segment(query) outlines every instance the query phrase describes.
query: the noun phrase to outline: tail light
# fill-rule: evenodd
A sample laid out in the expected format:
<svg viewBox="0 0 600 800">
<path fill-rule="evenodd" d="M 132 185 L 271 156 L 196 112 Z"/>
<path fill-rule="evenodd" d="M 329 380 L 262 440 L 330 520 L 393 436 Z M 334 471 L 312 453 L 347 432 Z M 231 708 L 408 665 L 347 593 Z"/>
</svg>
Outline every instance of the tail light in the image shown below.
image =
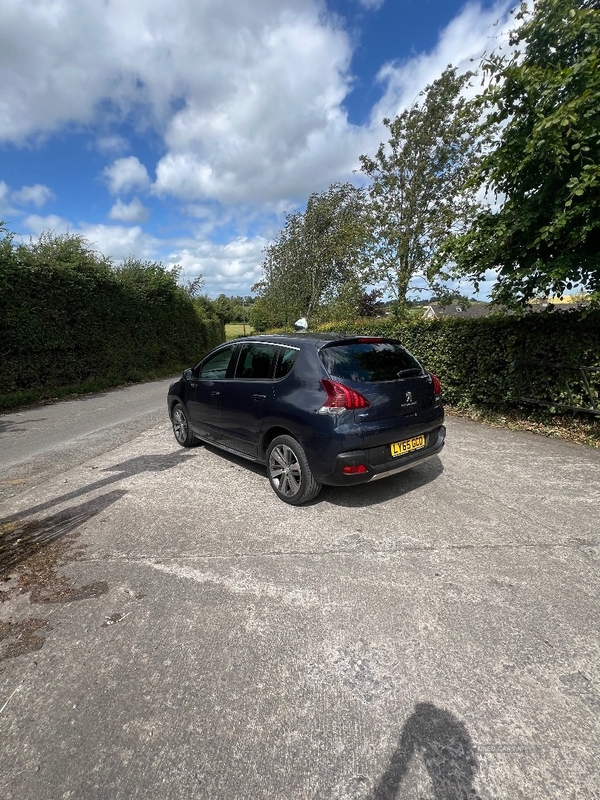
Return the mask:
<svg viewBox="0 0 600 800">
<path fill-rule="evenodd" d="M 318 413 L 340 413 L 346 410 L 351 410 L 368 408 L 370 404 L 364 396 L 352 389 L 340 383 L 326 379 L 322 379 L 321 382 L 327 394 L 327 397 L 325 402 Z"/>
<path fill-rule="evenodd" d="M 438 378 L 434 374 L 430 373 L 429 374 L 432 380 L 433 384 L 434 395 L 435 395 L 437 399 L 441 394 L 441 384 Z"/>
</svg>

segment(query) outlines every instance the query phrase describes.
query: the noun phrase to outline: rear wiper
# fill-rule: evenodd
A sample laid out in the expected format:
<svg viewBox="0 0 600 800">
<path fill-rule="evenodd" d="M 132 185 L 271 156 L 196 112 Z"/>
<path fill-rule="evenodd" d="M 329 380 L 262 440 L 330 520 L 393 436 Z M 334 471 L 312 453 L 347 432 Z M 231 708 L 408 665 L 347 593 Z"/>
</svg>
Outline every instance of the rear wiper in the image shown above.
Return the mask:
<svg viewBox="0 0 600 800">
<path fill-rule="evenodd" d="M 397 373 L 397 377 L 402 378 L 412 376 L 423 375 L 422 370 L 418 368 L 409 368 L 401 370 Z"/>
</svg>

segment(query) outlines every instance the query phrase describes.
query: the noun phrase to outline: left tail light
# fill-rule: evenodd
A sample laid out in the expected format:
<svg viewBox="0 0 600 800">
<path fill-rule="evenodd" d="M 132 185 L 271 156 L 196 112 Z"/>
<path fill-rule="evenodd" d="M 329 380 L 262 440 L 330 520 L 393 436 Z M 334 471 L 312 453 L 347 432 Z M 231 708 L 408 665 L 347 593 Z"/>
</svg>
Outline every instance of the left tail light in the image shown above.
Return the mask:
<svg viewBox="0 0 600 800">
<path fill-rule="evenodd" d="M 326 392 L 327 397 L 323 406 L 319 409 L 319 413 L 340 413 L 346 410 L 352 410 L 368 408 L 370 405 L 369 401 L 361 394 L 343 384 L 327 379 L 322 379 L 321 383 Z"/>
</svg>

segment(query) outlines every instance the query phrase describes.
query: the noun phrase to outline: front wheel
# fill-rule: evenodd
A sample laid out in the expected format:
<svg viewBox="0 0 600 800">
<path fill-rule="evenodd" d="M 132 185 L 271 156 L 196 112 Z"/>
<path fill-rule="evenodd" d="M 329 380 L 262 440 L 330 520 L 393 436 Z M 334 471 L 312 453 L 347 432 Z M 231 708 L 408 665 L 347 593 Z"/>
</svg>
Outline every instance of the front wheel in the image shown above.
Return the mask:
<svg viewBox="0 0 600 800">
<path fill-rule="evenodd" d="M 303 449 L 299 442 L 289 435 L 282 435 L 275 438 L 271 443 L 267 451 L 267 473 L 272 487 L 279 498 L 285 502 L 294 505 L 299 505 L 307 502 L 316 497 L 321 488 L 321 484 L 314 479 Z"/>
<path fill-rule="evenodd" d="M 178 402 L 173 408 L 171 414 L 171 418 L 174 435 L 178 444 L 184 447 L 191 447 L 196 445 L 200 442 L 193 433 L 189 421 L 187 413 L 183 406 Z"/>
</svg>

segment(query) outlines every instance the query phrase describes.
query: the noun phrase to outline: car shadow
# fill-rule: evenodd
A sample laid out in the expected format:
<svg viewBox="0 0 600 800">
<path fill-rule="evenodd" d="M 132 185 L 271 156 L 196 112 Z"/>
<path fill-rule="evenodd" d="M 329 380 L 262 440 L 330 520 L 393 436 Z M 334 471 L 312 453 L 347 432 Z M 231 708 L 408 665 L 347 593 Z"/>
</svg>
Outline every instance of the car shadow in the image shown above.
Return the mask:
<svg viewBox="0 0 600 800">
<path fill-rule="evenodd" d="M 211 453 L 230 462 L 231 463 L 242 467 L 255 474 L 263 476 L 268 481 L 266 474 L 266 469 L 264 465 L 258 463 L 224 450 L 203 440 L 199 446 Z"/>
<path fill-rule="evenodd" d="M 430 483 L 440 476 L 444 470 L 443 464 L 439 456 L 435 456 L 428 461 L 398 474 L 352 487 L 342 487 L 324 486 L 321 492 L 313 502 L 326 501 L 335 505 L 351 508 L 362 507 L 382 503 L 408 494 Z"/>
<path fill-rule="evenodd" d="M 104 511 L 128 492 L 124 490 L 113 489 L 109 492 L 77 505 L 72 506 L 45 517 L 32 519 L 25 518 L 0 521 L 0 578 L 4 578 L 15 569 L 58 541 L 73 533 L 82 525 L 93 517 Z"/>
<path fill-rule="evenodd" d="M 450 712 L 427 702 L 421 702 L 416 704 L 413 712 L 404 724 L 400 734 L 398 745 L 391 758 L 388 766 L 374 790 L 370 800 L 396 800 L 401 796 L 399 792 L 412 760 L 416 755 L 420 755 L 431 782 L 435 800 L 481 800 L 473 785 L 478 768 L 475 750 L 466 726 Z"/>
<path fill-rule="evenodd" d="M 324 486 L 316 498 L 301 507 L 310 507 L 324 501 L 340 506 L 351 508 L 378 504 L 407 494 L 430 483 L 442 474 L 444 470 L 442 462 L 438 456 L 434 456 L 428 461 L 403 472 L 379 480 L 347 487 Z M 200 446 L 213 454 L 264 478 L 268 482 L 265 466 L 236 455 L 203 441 Z"/>
<path fill-rule="evenodd" d="M 140 456 L 133 458 L 103 469 L 101 473 L 114 473 L 70 492 L 63 494 L 19 512 L 0 519 L 0 525 L 14 522 L 29 516 L 41 513 L 53 507 L 106 487 L 126 478 L 147 472 L 163 472 L 181 464 L 192 455 L 188 453 L 178 451 L 168 454 L 155 454 Z"/>
<path fill-rule="evenodd" d="M 47 420 L 44 417 L 32 419 L 18 420 L 8 419 L 5 417 L 0 416 L 0 434 L 12 434 L 25 432 L 24 426 L 27 426 L 33 423 L 41 422 Z"/>
</svg>

